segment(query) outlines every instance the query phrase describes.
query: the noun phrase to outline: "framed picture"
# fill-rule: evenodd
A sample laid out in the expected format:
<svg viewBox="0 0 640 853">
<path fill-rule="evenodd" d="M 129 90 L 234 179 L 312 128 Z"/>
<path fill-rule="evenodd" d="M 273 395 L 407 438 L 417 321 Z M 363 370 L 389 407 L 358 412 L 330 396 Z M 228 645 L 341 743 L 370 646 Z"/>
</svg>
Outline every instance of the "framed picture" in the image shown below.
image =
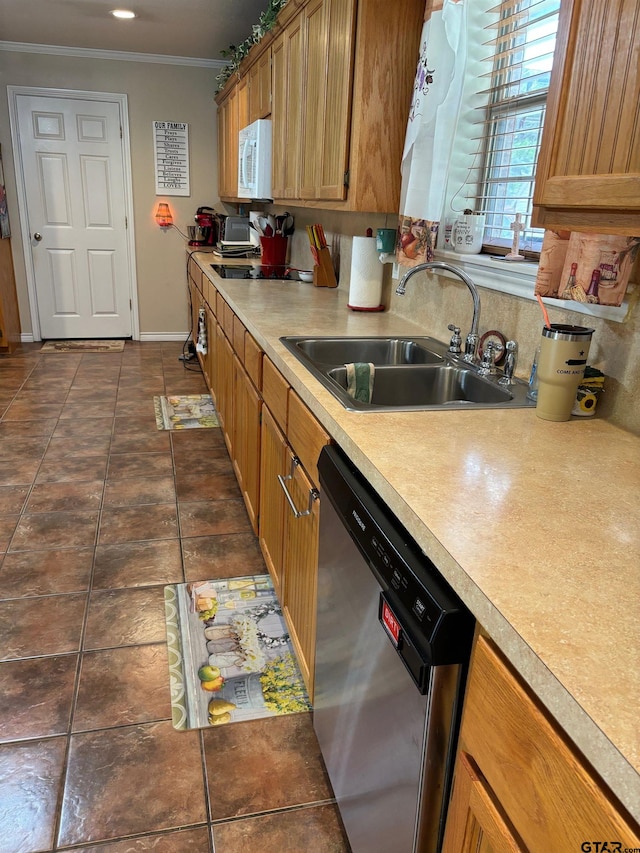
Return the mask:
<svg viewBox="0 0 640 853">
<path fill-rule="evenodd" d="M 2 152 L 0 146 L 0 237 L 3 239 L 11 237 L 6 195 L 2 159 Z"/>
</svg>

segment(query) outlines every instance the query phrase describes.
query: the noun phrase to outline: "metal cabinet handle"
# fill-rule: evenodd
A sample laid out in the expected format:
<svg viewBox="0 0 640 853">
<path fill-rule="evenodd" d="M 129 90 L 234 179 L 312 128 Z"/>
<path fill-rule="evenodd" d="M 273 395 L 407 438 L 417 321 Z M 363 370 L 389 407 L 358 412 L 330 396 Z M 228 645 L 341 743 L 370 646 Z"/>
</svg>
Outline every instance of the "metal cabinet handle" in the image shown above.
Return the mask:
<svg viewBox="0 0 640 853">
<path fill-rule="evenodd" d="M 295 469 L 300 463 L 295 456 L 292 460 L 290 473 L 285 477 L 279 474 L 277 476 L 278 481 L 283 490 L 290 507 L 295 518 L 297 519 L 311 514 L 313 503 L 319 496 L 318 491 L 312 487 L 309 491 L 309 498 L 308 507 L 305 511 L 298 510 L 291 495 L 288 490 L 286 482 L 292 480 L 294 475 Z"/>
<path fill-rule="evenodd" d="M 39 232 L 35 232 L 33 235 L 34 240 L 35 240 L 38 242 L 42 240 L 42 236 Z"/>
</svg>

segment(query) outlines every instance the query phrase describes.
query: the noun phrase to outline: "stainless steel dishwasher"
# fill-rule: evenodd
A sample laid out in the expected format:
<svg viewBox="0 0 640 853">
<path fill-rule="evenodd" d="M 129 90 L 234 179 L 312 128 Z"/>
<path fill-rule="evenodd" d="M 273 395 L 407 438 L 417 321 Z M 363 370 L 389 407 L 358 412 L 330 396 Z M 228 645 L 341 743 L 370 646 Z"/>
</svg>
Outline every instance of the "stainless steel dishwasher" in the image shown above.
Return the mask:
<svg viewBox="0 0 640 853">
<path fill-rule="evenodd" d="M 323 449 L 318 463 L 322 501 L 320 532 L 314 712 L 314 726 L 353 853 L 433 853 L 441 847 L 462 692 L 467 669 L 475 619 L 425 555 L 344 454 L 332 446 Z"/>
</svg>

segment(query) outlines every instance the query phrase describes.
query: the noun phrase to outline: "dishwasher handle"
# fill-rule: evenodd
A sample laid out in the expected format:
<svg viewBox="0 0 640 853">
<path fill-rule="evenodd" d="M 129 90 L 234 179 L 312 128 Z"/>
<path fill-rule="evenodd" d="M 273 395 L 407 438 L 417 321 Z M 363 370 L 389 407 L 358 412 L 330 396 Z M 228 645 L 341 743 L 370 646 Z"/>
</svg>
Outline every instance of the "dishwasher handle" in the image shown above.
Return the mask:
<svg viewBox="0 0 640 853">
<path fill-rule="evenodd" d="M 283 491 L 291 509 L 294 517 L 296 519 L 310 515 L 312 511 L 313 502 L 319 497 L 319 492 L 314 488 L 309 489 L 309 495 L 308 506 L 306 510 L 299 510 L 296 506 L 294 501 L 286 485 L 287 481 L 293 480 L 295 469 L 301 462 L 294 456 L 291 461 L 291 467 L 290 472 L 287 476 L 277 475 L 277 479 Z"/>
<path fill-rule="evenodd" d="M 378 618 L 388 637 L 402 661 L 420 693 L 425 696 L 428 691 L 430 678 L 431 662 L 429 655 L 419 649 L 417 644 L 403 625 L 402 620 L 398 615 L 398 607 L 393 605 L 387 593 L 382 590 L 379 601 Z"/>
</svg>

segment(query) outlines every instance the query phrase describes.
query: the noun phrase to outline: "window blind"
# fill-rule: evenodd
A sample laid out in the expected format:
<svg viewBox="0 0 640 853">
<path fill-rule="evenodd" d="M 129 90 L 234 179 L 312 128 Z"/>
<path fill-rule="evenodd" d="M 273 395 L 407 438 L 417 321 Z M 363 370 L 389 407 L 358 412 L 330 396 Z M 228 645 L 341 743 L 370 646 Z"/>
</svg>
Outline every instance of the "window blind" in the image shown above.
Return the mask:
<svg viewBox="0 0 640 853">
<path fill-rule="evenodd" d="M 492 21 L 485 29 L 490 38 L 483 43 L 487 49 L 487 60 L 492 61 L 492 70 L 478 78 L 477 92 L 486 104 L 477 123 L 478 155 L 467 180 L 475 185 L 475 209 L 486 214 L 485 244 L 491 249 L 511 246 L 513 233 L 510 227 L 516 213 L 520 213 L 525 229 L 520 238 L 520 248 L 539 253 L 544 230 L 531 228 L 532 201 L 537 159 L 539 152 L 556 37 L 560 0 L 504 0 L 486 10 Z"/>
</svg>

